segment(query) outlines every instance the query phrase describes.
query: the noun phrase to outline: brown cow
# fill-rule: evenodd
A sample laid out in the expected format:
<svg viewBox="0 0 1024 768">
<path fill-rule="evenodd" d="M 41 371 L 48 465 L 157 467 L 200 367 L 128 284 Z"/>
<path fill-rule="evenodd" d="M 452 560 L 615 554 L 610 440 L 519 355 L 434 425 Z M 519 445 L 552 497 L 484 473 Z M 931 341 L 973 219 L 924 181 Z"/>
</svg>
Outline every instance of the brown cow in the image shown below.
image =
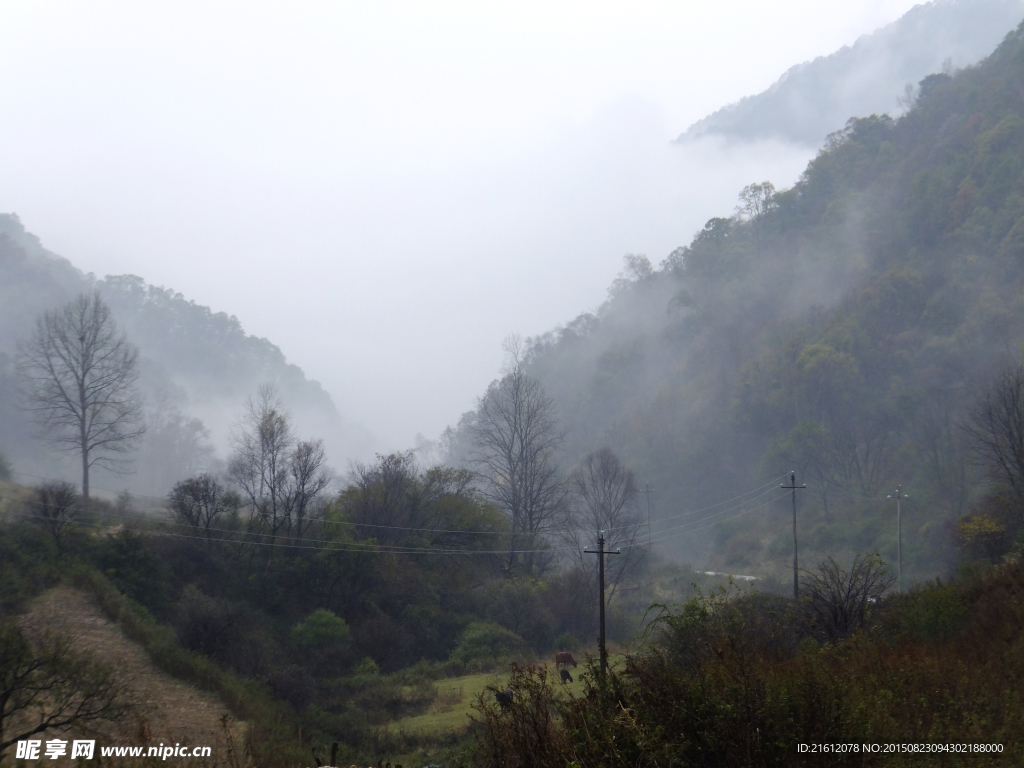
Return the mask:
<svg viewBox="0 0 1024 768">
<path fill-rule="evenodd" d="M 571 652 L 565 651 L 562 652 L 556 652 L 556 668 L 562 664 L 568 665 L 570 662 L 575 669 L 578 665 Z"/>
</svg>

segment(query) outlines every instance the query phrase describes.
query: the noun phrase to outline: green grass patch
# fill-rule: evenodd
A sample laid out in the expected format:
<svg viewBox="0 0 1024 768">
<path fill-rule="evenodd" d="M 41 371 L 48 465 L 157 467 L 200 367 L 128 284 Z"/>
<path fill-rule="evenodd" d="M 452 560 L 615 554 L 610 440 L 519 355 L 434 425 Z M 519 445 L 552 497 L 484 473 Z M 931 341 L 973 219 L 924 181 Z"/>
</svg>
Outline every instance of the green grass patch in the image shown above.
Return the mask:
<svg viewBox="0 0 1024 768">
<path fill-rule="evenodd" d="M 510 675 L 507 671 L 483 673 L 443 679 L 434 683 L 437 695 L 426 713 L 394 720 L 387 726 L 390 731 L 419 736 L 438 736 L 445 737 L 462 732 L 471 724 L 470 715 L 474 712 L 473 708 L 482 693 L 488 699 L 493 695 L 485 690 L 489 686 L 500 689 L 504 688 Z M 561 687 L 567 694 L 581 695 L 584 689 L 581 679 L 584 670 L 582 666 L 577 669 L 569 669 L 575 681 Z M 554 672 L 554 663 L 543 665 Z"/>
</svg>

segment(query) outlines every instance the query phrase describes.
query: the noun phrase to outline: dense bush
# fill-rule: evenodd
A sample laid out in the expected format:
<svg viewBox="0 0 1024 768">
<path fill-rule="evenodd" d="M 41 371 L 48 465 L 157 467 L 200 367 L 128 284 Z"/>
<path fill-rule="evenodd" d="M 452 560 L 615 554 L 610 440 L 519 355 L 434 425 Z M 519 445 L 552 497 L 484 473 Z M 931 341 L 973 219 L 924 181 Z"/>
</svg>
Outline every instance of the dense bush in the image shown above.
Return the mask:
<svg viewBox="0 0 1024 768">
<path fill-rule="evenodd" d="M 97 565 L 119 590 L 155 614 L 160 614 L 165 609 L 168 599 L 166 587 L 169 577 L 167 565 L 152 548 L 144 535 L 128 530 L 123 530 L 116 534 L 104 537 L 95 556 Z"/>
<path fill-rule="evenodd" d="M 457 646 L 451 655 L 451 659 L 462 664 L 469 664 L 479 661 L 496 664 L 503 660 L 523 655 L 526 649 L 526 644 L 520 636 L 498 625 L 487 622 L 473 622 L 465 630 Z"/>
<path fill-rule="evenodd" d="M 516 670 L 509 682 L 516 704 L 505 711 L 482 699 L 479 759 L 488 765 L 685 766 L 805 765 L 807 758 L 795 751 L 798 743 L 1002 743 L 1004 755 L 1018 756 L 1024 745 L 1024 567 L 1010 562 L 952 584 L 933 584 L 883 601 L 862 630 L 848 638 L 822 643 L 808 614 L 790 602 L 754 596 L 728 600 L 722 595 L 696 598 L 677 611 L 664 611 L 657 621 L 658 632 L 644 651 L 629 656 L 603 679 L 591 663 L 583 698 L 559 697 L 542 670 Z M 977 765 L 976 756 L 945 755 L 914 764 Z M 829 755 L 820 764 L 862 763 L 863 754 L 848 757 Z"/>
</svg>

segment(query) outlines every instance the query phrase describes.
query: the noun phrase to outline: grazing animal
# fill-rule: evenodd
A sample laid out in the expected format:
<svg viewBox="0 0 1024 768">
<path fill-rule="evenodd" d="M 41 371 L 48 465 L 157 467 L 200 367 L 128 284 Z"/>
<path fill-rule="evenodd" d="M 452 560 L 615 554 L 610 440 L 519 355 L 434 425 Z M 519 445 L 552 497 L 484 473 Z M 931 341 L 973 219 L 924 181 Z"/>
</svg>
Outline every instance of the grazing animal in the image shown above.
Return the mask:
<svg viewBox="0 0 1024 768">
<path fill-rule="evenodd" d="M 568 665 L 570 662 L 575 669 L 578 665 L 571 652 L 564 651 L 562 652 L 556 652 L 556 667 L 562 664 Z"/>
<path fill-rule="evenodd" d="M 510 689 L 504 691 L 496 692 L 495 697 L 502 710 L 507 710 L 513 704 L 513 691 Z"/>
<path fill-rule="evenodd" d="M 561 669 L 560 672 L 561 682 L 562 684 L 575 682 L 567 669 Z"/>
</svg>

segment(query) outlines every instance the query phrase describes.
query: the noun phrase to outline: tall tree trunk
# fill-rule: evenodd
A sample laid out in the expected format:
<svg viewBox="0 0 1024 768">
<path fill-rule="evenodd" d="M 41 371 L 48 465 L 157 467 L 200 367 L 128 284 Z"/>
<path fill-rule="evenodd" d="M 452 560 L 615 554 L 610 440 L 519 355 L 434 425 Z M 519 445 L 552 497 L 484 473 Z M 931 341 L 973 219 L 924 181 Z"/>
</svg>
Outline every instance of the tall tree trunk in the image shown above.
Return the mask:
<svg viewBox="0 0 1024 768">
<path fill-rule="evenodd" d="M 83 448 L 81 452 L 82 458 L 82 494 L 84 499 L 88 501 L 90 497 L 89 480 L 89 471 L 88 448 L 83 445 Z"/>
</svg>

